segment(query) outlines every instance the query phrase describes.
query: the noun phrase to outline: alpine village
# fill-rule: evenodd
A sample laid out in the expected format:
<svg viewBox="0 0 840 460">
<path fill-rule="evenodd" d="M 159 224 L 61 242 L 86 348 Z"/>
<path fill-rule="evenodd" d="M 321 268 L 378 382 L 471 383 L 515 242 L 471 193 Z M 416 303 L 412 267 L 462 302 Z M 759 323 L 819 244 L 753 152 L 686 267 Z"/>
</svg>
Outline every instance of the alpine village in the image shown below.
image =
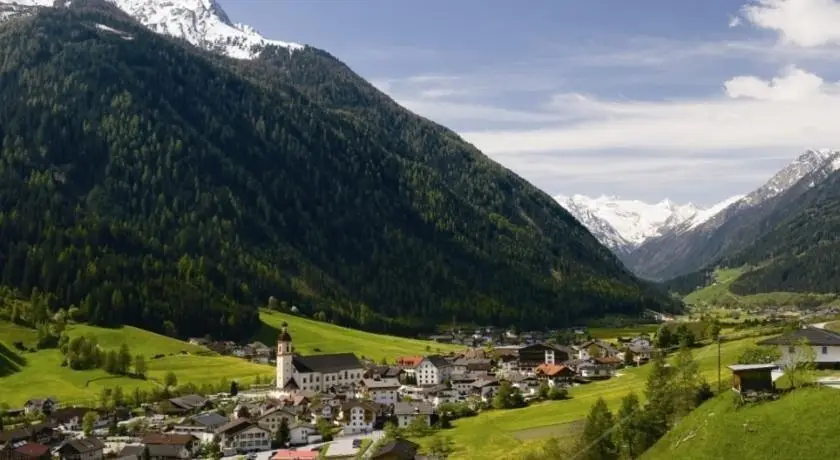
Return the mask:
<svg viewBox="0 0 840 460">
<path fill-rule="evenodd" d="M 485 154 L 432 116 L 382 83 L 373 84 L 322 48 L 270 39 L 225 13 L 292 14 L 306 2 L 215 0 L 0 0 L 0 460 L 341 459 L 576 459 L 837 459 L 840 451 L 840 225 L 840 149 L 795 149 L 752 189 L 709 207 L 574 196 L 551 196 Z M 840 15 L 840 1 L 764 0 L 745 4 L 729 26 L 767 24 L 765 18 L 832 4 Z M 339 1 L 315 3 L 321 8 L 379 9 L 385 3 Z M 773 80 L 767 92 L 789 83 Z M 487 14 L 503 6 L 488 1 Z"/>
</svg>

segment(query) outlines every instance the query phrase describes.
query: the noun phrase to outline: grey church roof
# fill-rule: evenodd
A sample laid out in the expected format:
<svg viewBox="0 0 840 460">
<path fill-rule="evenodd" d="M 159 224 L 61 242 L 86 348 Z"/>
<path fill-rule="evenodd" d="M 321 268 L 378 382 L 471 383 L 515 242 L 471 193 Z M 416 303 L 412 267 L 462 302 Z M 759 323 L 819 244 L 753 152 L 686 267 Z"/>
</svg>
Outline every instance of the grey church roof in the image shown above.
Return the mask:
<svg viewBox="0 0 840 460">
<path fill-rule="evenodd" d="M 293 356 L 293 365 L 298 372 L 305 373 L 311 372 L 328 373 L 333 373 L 348 370 L 353 370 L 362 369 L 363 366 L 359 359 L 352 353 L 338 353 L 334 354 L 329 354 L 302 356 Z"/>
</svg>

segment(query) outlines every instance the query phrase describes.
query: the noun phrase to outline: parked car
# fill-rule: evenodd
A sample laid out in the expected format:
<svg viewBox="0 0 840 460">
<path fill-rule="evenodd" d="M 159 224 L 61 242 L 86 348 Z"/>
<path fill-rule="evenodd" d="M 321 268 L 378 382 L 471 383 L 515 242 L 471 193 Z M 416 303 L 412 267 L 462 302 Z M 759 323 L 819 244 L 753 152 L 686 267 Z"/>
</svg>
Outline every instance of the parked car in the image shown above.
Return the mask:
<svg viewBox="0 0 840 460">
<path fill-rule="evenodd" d="M 354 439 L 352 443 L 352 447 L 355 448 L 360 448 L 362 443 L 362 440 L 360 439 Z"/>
</svg>

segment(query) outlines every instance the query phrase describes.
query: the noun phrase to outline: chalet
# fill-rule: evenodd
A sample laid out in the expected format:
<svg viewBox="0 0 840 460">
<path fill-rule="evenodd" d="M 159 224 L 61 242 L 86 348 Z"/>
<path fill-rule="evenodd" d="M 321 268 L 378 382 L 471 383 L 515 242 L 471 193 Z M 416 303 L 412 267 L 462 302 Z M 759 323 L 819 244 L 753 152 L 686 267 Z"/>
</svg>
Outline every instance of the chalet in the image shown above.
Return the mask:
<svg viewBox="0 0 840 460">
<path fill-rule="evenodd" d="M 375 460 L 414 460 L 418 456 L 419 445 L 410 441 L 403 439 L 396 439 L 388 442 L 383 445 L 370 457 Z"/>
<path fill-rule="evenodd" d="M 459 396 L 464 397 L 470 394 L 472 389 L 472 385 L 477 379 L 477 377 L 471 374 L 465 374 L 461 375 L 457 375 L 452 377 L 450 381 L 453 390 L 457 391 Z"/>
<path fill-rule="evenodd" d="M 292 409 L 288 409 L 284 407 L 272 407 L 272 408 L 262 413 L 254 418 L 254 421 L 262 427 L 272 433 L 275 433 L 281 425 L 283 420 L 286 420 L 287 427 L 293 425 L 297 418 L 297 414 Z"/>
<path fill-rule="evenodd" d="M 27 442 L 49 445 L 61 439 L 61 435 L 54 428 L 56 427 L 51 423 L 39 423 L 28 426 L 6 431 L 0 431 L 0 446 L 11 445 Z"/>
<path fill-rule="evenodd" d="M 373 424 L 379 411 L 379 407 L 377 404 L 365 401 L 356 400 L 349 401 L 342 405 L 340 410 L 338 419 L 344 426 L 344 434 L 348 434 L 367 433 L 373 429 Z"/>
<path fill-rule="evenodd" d="M 518 352 L 519 364 L 519 368 L 531 371 L 542 363 L 551 364 L 565 362 L 571 358 L 571 351 L 563 347 L 554 346 L 543 343 L 537 343 L 519 348 Z"/>
<path fill-rule="evenodd" d="M 587 360 L 594 357 L 614 357 L 618 355 L 619 351 L 608 343 L 598 340 L 592 340 L 585 342 L 577 347 L 577 359 L 583 360 Z"/>
<path fill-rule="evenodd" d="M 523 396 L 536 394 L 539 387 L 540 383 L 537 377 L 532 375 L 517 374 L 509 378 L 512 387 L 519 389 Z"/>
<path fill-rule="evenodd" d="M 289 433 L 289 443 L 292 445 L 302 445 L 320 441 L 321 437 L 319 432 L 316 426 L 308 423 L 298 423 L 290 426 Z"/>
<path fill-rule="evenodd" d="M 437 385 L 447 380 L 451 374 L 452 368 L 452 364 L 440 355 L 431 355 L 422 359 L 415 369 L 416 381 L 418 385 Z"/>
<path fill-rule="evenodd" d="M 585 379 L 590 380 L 606 379 L 612 377 L 615 371 L 615 366 L 611 364 L 603 364 L 599 363 L 594 360 L 575 360 L 567 363 L 567 365 L 573 368 L 578 376 Z"/>
<path fill-rule="evenodd" d="M 823 368 L 840 366 L 840 334 L 827 330 L 808 326 L 780 336 L 760 341 L 759 345 L 771 345 L 779 347 L 781 357 L 778 364 L 783 366 L 806 358 L 806 351 L 801 348 L 802 344 L 806 344 L 812 349 L 817 367 Z"/>
<path fill-rule="evenodd" d="M 453 360 L 453 374 L 462 374 L 468 372 L 489 372 L 492 368 L 492 361 L 487 358 L 466 358 L 463 357 Z"/>
<path fill-rule="evenodd" d="M 218 437 L 220 445 L 225 452 L 245 452 L 260 451 L 269 449 L 273 435 L 270 431 L 262 427 L 258 424 L 246 419 L 236 419 L 217 429 L 216 434 Z"/>
<path fill-rule="evenodd" d="M 70 407 L 53 410 L 47 418 L 48 421 L 54 424 L 59 428 L 68 431 L 82 431 L 82 422 L 85 414 L 89 412 L 99 412 L 94 409 L 82 407 Z"/>
<path fill-rule="evenodd" d="M 571 368 L 565 365 L 553 364 L 544 364 L 539 365 L 535 370 L 535 374 L 541 378 L 545 378 L 548 382 L 549 386 L 553 386 L 561 383 L 570 381 L 574 374 Z"/>
<path fill-rule="evenodd" d="M 62 444 L 57 450 L 58 455 L 61 460 L 102 460 L 104 456 L 105 443 L 98 438 L 92 436 L 87 438 L 83 438 L 70 440 Z"/>
<path fill-rule="evenodd" d="M 210 412 L 189 417 L 182 422 L 174 426 L 172 432 L 178 434 L 193 435 L 203 442 L 212 442 L 213 437 L 216 430 L 230 421 L 228 417 L 215 412 Z"/>
<path fill-rule="evenodd" d="M 385 379 L 366 379 L 362 381 L 361 390 L 361 396 L 368 398 L 379 404 L 392 405 L 398 401 L 398 391 L 401 385 L 397 379 L 393 378 L 387 378 Z"/>
<path fill-rule="evenodd" d="M 775 390 L 775 386 L 772 379 L 771 372 L 779 367 L 774 364 L 738 364 L 728 366 L 733 373 L 732 384 L 732 389 L 738 393 L 757 392 L 770 392 Z"/>
<path fill-rule="evenodd" d="M 499 381 L 494 378 L 489 379 L 484 379 L 473 382 L 471 386 L 471 393 L 480 397 L 485 402 L 490 400 L 494 396 L 500 385 Z"/>
<path fill-rule="evenodd" d="M 397 426 L 403 428 L 411 424 L 415 418 L 422 418 L 427 424 L 431 426 L 433 422 L 432 417 L 435 412 L 435 410 L 432 404 L 424 402 L 398 402 L 394 407 L 393 415 L 397 420 Z"/>
<path fill-rule="evenodd" d="M 195 394 L 191 394 L 168 399 L 168 402 L 174 407 L 175 411 L 183 413 L 197 411 L 206 409 L 212 406 L 210 400 L 200 395 Z"/>
<path fill-rule="evenodd" d="M 637 364 L 642 364 L 649 361 L 652 357 L 654 352 L 655 352 L 655 348 L 649 347 L 651 346 L 638 345 L 631 342 L 628 346 L 628 350 L 632 352 L 633 362 Z"/>
<path fill-rule="evenodd" d="M 24 407 L 25 414 L 29 415 L 48 414 L 58 408 L 58 402 L 56 398 L 50 397 L 45 399 L 32 399 L 25 402 Z"/>
<path fill-rule="evenodd" d="M 199 439 L 192 435 L 186 434 L 158 433 L 149 433 L 143 437 L 142 442 L 149 451 L 150 458 L 159 460 L 168 459 L 187 459 L 192 458 L 197 452 L 200 446 Z"/>
</svg>

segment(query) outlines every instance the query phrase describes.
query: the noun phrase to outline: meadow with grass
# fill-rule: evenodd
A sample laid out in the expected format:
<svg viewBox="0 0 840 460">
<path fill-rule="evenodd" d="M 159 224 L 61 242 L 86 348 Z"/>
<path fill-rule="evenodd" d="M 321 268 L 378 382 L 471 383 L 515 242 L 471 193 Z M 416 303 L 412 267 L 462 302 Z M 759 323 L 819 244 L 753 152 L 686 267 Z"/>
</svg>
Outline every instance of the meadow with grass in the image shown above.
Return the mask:
<svg viewBox="0 0 840 460">
<path fill-rule="evenodd" d="M 378 361 L 385 359 L 392 363 L 397 356 L 410 355 L 424 355 L 463 350 L 465 346 L 437 343 L 432 341 L 406 338 L 366 332 L 339 326 L 295 315 L 265 309 L 260 312 L 262 326 L 255 338 L 267 344 L 274 344 L 283 323 L 287 322 L 295 352 L 302 354 L 311 354 L 352 352 L 359 356 Z"/>
<path fill-rule="evenodd" d="M 474 417 L 455 420 L 452 429 L 444 430 L 442 434 L 450 436 L 455 443 L 456 451 L 452 458 L 459 459 L 486 458 L 509 459 L 521 458 L 524 454 L 552 437 L 574 441 L 582 427 L 581 421 L 585 419 L 592 406 L 599 397 L 604 398 L 611 410 L 617 410 L 621 399 L 632 390 L 642 399 L 649 366 L 620 369 L 617 377 L 570 388 L 568 400 L 540 402 L 521 409 L 497 410 L 485 411 Z M 693 350 L 694 357 L 698 365 L 701 376 L 709 382 L 713 390 L 717 390 L 718 369 L 717 365 L 718 353 L 717 343 Z M 724 389 L 728 388 L 730 373 L 725 366 L 734 363 L 743 351 L 756 343 L 760 338 L 751 337 L 721 344 L 721 376 Z"/>
<path fill-rule="evenodd" d="M 836 295 L 792 292 L 772 292 L 747 295 L 739 295 L 731 292 L 730 287 L 735 280 L 747 271 L 743 268 L 715 269 L 713 283 L 687 294 L 683 299 L 688 306 L 715 306 L 729 308 L 743 308 L 747 309 L 768 306 L 784 306 L 798 307 L 804 305 L 810 305 L 814 306 L 828 304 L 839 305 L 840 301 Z"/>
</svg>

